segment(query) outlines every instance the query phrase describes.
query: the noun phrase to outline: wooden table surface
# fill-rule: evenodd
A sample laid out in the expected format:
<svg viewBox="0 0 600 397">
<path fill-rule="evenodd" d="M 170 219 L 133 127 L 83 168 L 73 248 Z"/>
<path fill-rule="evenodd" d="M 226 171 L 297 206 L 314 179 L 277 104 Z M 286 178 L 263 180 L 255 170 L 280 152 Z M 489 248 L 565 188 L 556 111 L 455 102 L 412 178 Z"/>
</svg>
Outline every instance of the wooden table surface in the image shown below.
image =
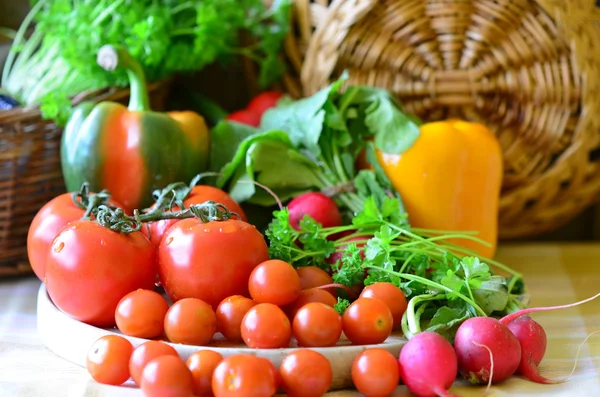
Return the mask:
<svg viewBox="0 0 600 397">
<path fill-rule="evenodd" d="M 142 397 L 140 390 L 132 387 L 116 387 L 101 385 L 91 380 L 85 369 L 64 360 L 45 348 L 36 332 L 36 296 L 39 284 L 37 279 L 0 280 L 0 382 L 0 396 L 38 397 L 55 396 Z M 600 292 L 600 244 L 516 244 L 500 246 L 497 259 L 523 272 L 527 284 L 532 296 L 530 304 L 534 306 L 563 304 L 586 298 Z M 578 347 L 588 334 L 600 328 L 600 300 L 576 307 L 559 311 L 538 313 L 532 316 L 545 328 L 548 338 L 548 350 L 540 367 L 543 375 L 555 378 L 562 378 L 571 372 Z M 580 360 L 575 373 L 567 382 L 556 385 L 540 385 L 515 377 L 490 389 L 488 396 L 600 396 L 600 334 L 591 337 L 581 350 Z M 484 388 L 465 385 L 457 382 L 450 391 L 460 396 L 481 396 Z M 328 392 L 329 397 L 353 397 L 362 395 L 354 390 Z M 411 396 L 404 386 L 399 386 L 393 397 Z"/>
</svg>

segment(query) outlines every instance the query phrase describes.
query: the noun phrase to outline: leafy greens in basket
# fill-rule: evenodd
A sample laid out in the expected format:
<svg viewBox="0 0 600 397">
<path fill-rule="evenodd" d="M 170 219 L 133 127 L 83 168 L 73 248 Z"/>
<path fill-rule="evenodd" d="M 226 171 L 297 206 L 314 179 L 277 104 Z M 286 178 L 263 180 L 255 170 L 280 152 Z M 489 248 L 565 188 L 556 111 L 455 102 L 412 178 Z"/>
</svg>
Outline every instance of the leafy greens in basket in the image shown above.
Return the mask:
<svg viewBox="0 0 600 397">
<path fill-rule="evenodd" d="M 189 72 L 198 70 L 218 60 L 240 54 L 258 62 L 260 66 L 260 82 L 265 85 L 278 78 L 283 68 L 278 56 L 283 39 L 289 30 L 290 0 L 275 0 L 269 9 L 261 0 L 33 0 L 32 8 L 17 33 L 2 74 L 1 87 L 26 106 L 41 103 L 43 114 L 60 122 L 66 120 L 70 112 L 68 97 L 84 91 L 116 86 L 126 86 L 128 82 L 126 73 L 107 73 L 96 64 L 96 53 L 105 44 L 122 45 L 142 66 L 149 81 L 155 81 L 179 72 Z M 243 33 L 256 44 L 243 46 L 240 37 Z M 32 23 L 36 25 L 28 39 L 26 33 Z"/>
</svg>

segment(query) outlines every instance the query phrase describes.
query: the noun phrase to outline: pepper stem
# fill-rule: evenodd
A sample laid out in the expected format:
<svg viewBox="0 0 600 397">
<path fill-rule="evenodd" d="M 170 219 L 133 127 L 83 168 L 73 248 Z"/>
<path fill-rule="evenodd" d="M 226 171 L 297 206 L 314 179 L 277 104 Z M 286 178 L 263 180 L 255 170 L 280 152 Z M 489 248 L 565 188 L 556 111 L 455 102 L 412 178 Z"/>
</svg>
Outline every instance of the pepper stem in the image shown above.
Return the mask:
<svg viewBox="0 0 600 397">
<path fill-rule="evenodd" d="M 129 111 L 144 111 L 150 109 L 149 101 L 149 97 L 147 92 L 144 72 L 141 66 L 124 48 L 111 45 L 105 45 L 97 52 L 97 63 L 104 69 L 108 71 L 112 71 L 119 67 L 124 68 L 127 72 L 129 78 L 130 88 L 130 99 L 128 107 Z"/>
</svg>

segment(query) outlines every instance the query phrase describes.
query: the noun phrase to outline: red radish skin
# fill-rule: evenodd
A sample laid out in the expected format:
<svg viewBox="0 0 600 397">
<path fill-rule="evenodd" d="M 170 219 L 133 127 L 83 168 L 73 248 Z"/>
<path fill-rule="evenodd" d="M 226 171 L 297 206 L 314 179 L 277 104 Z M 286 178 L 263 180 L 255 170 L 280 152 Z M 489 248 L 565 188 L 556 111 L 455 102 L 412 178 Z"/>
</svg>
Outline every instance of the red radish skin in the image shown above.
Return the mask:
<svg viewBox="0 0 600 397">
<path fill-rule="evenodd" d="M 331 227 L 341 226 L 342 222 L 342 218 L 339 210 L 335 202 L 329 197 L 321 193 L 315 192 L 309 192 L 301 195 L 291 200 L 288 205 L 290 224 L 294 229 L 299 230 L 300 228 L 299 224 L 301 219 L 306 215 L 308 215 L 321 224 L 324 228 Z"/>
<path fill-rule="evenodd" d="M 434 332 L 424 331 L 411 338 L 401 350 L 399 358 L 401 380 L 412 393 L 419 397 L 457 397 L 448 391 L 456 378 L 458 362 L 456 354 L 450 343 L 442 336 Z"/>
<path fill-rule="evenodd" d="M 455 337 L 454 346 L 458 360 L 459 371 L 464 378 L 474 384 L 485 384 L 489 382 L 493 356 L 494 362 L 494 368 L 491 383 L 495 384 L 504 381 L 513 375 L 519 366 L 521 358 L 521 346 L 518 340 L 508 328 L 496 319 L 488 317 L 474 317 L 464 321 L 458 329 Z M 478 345 L 488 346 L 489 351 L 483 347 Z"/>
<path fill-rule="evenodd" d="M 516 337 L 520 343 L 522 352 L 520 364 L 517 371 L 528 379 L 536 383 L 549 384 L 560 383 L 557 381 L 548 379 L 540 375 L 538 370 L 538 366 L 542 360 L 546 351 L 547 343 L 547 336 L 542 326 L 528 316 L 522 316 L 513 321 L 508 324 L 508 328 Z"/>
</svg>

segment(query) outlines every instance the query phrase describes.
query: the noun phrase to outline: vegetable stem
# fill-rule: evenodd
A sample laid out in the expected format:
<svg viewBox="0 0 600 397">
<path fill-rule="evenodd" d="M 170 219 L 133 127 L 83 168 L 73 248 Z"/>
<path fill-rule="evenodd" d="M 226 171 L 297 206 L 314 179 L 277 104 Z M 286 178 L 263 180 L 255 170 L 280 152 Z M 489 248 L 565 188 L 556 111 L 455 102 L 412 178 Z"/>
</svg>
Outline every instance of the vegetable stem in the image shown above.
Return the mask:
<svg viewBox="0 0 600 397">
<path fill-rule="evenodd" d="M 112 71 L 117 67 L 121 67 L 125 69 L 129 77 L 130 89 L 130 99 L 128 109 L 131 111 L 142 111 L 149 110 L 149 97 L 146 89 L 145 78 L 143 70 L 138 62 L 132 58 L 128 52 L 124 48 L 110 45 L 105 45 L 98 50 L 97 62 L 103 68 L 108 71 Z"/>
<path fill-rule="evenodd" d="M 379 266 L 375 266 L 367 265 L 366 268 L 371 268 L 391 274 L 407 280 L 420 282 L 422 284 L 427 285 L 434 288 L 441 289 L 451 294 L 455 294 L 455 295 L 471 305 L 481 316 L 487 317 L 486 312 L 475 302 L 471 299 L 460 292 L 454 291 L 450 288 L 443 285 L 435 282 L 423 277 L 418 276 L 405 273 L 401 273 L 389 270 Z"/>
</svg>

